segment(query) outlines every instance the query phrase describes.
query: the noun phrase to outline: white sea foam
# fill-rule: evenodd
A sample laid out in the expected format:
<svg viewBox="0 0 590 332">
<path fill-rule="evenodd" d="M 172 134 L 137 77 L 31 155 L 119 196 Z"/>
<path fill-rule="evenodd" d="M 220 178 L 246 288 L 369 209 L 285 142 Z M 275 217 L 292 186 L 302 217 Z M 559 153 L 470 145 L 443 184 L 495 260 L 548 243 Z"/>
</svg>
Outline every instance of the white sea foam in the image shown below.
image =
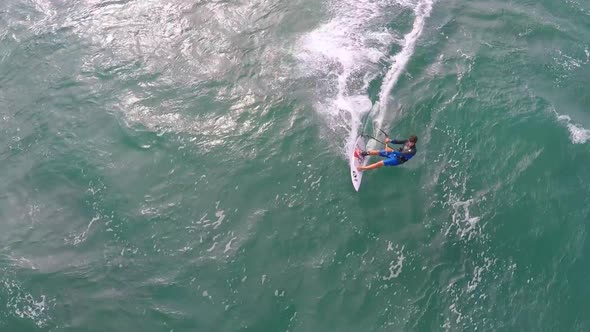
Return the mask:
<svg viewBox="0 0 590 332">
<path fill-rule="evenodd" d="M 319 82 L 318 93 L 322 96 L 316 103 L 316 108 L 321 115 L 327 118 L 328 125 L 339 134 L 347 133 L 349 137 L 346 152 L 350 148 L 361 127 L 363 117 L 373 109 L 376 121 L 381 125 L 388 111 L 387 107 L 390 94 L 414 52 L 416 43 L 422 32 L 427 18 L 432 10 L 433 0 L 403 1 L 391 2 L 385 1 L 353 0 L 333 1 L 330 7 L 332 19 L 301 38 L 296 55 L 301 62 L 303 75 L 315 77 Z M 388 59 L 391 63 L 384 80 L 379 95 L 382 106 L 372 104 L 367 95 L 369 83 L 381 73 L 379 62 L 386 58 L 389 47 L 396 42 L 402 47 L 400 52 Z M 385 28 L 387 23 L 394 18 L 386 16 L 394 10 L 412 9 L 415 16 L 411 32 L 400 38 L 395 32 Z M 326 86 L 320 86 L 326 81 Z"/>
<path fill-rule="evenodd" d="M 566 125 L 568 129 L 570 135 L 570 139 L 573 144 L 582 144 L 587 142 L 590 138 L 590 130 L 583 127 L 579 124 L 572 121 L 570 117 L 566 115 L 561 115 L 556 112 L 555 111 L 558 121 Z"/>
<path fill-rule="evenodd" d="M 21 286 L 19 282 L 9 279 L 2 279 L 0 282 L 7 296 L 6 301 L 6 309 L 14 315 L 24 319 L 32 320 L 38 327 L 43 327 L 49 322 L 50 318 L 48 314 L 49 304 L 49 300 L 42 294 L 36 297 Z"/>
<path fill-rule="evenodd" d="M 402 271 L 403 267 L 403 263 L 406 257 L 405 256 L 403 252 L 404 250 L 404 246 L 402 246 L 402 248 L 397 252 L 397 256 L 396 260 L 392 260 L 390 264 L 388 270 L 389 270 L 389 274 L 388 276 L 384 276 L 383 275 L 382 280 L 387 281 L 398 277 Z M 389 252 L 390 243 L 388 245 L 388 250 Z"/>
</svg>

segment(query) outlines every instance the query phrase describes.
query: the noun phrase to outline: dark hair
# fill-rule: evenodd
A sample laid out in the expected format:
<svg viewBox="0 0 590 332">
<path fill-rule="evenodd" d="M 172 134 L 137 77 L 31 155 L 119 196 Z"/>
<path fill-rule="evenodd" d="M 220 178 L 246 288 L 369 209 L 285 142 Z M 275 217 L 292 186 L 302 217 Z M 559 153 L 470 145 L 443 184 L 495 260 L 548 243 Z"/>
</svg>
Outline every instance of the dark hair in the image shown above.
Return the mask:
<svg viewBox="0 0 590 332">
<path fill-rule="evenodd" d="M 415 143 L 417 143 L 418 139 L 416 135 L 412 135 L 409 137 L 409 141 Z"/>
</svg>

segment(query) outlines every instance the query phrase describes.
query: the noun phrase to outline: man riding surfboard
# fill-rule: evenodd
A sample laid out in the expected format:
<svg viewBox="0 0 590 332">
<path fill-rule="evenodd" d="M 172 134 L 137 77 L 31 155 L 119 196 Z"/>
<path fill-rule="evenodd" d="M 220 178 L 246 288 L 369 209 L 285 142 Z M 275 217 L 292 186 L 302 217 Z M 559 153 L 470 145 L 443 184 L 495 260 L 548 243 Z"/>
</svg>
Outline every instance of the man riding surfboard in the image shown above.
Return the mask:
<svg viewBox="0 0 590 332">
<path fill-rule="evenodd" d="M 385 139 L 385 143 L 402 144 L 404 145 L 396 150 L 395 150 L 386 145 L 385 150 L 372 150 L 368 151 L 356 150 L 355 155 L 359 154 L 364 157 L 368 155 L 375 156 L 379 156 L 387 159 L 385 159 L 367 166 L 358 166 L 356 170 L 361 171 L 376 169 L 385 166 L 395 166 L 403 164 L 414 156 L 417 152 L 416 145 L 418 139 L 416 135 L 411 135 L 407 140 L 392 140 L 388 138 Z"/>
</svg>

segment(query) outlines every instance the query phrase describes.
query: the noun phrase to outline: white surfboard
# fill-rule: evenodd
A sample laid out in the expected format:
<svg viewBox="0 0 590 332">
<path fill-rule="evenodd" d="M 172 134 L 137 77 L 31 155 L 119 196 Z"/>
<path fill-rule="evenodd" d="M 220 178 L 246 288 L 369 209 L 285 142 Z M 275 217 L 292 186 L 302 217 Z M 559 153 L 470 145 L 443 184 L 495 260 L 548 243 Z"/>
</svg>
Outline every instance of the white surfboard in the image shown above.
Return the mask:
<svg viewBox="0 0 590 332">
<path fill-rule="evenodd" d="M 365 161 L 365 157 L 361 156 L 359 152 L 366 149 L 366 143 L 364 137 L 359 136 L 356 140 L 354 147 L 351 152 L 350 159 L 350 164 L 351 176 L 354 189 L 358 192 L 361 183 L 363 172 L 357 171 L 357 166 L 364 165 Z"/>
</svg>

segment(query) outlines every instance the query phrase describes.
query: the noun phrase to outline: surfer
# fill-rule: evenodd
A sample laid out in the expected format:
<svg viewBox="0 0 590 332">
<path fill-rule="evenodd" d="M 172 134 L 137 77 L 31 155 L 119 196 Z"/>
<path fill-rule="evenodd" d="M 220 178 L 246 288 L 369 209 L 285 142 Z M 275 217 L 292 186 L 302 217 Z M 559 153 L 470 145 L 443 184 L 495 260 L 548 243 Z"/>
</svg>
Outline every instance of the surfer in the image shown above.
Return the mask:
<svg viewBox="0 0 590 332">
<path fill-rule="evenodd" d="M 395 150 L 386 145 L 386 149 L 382 150 L 359 151 L 363 157 L 368 155 L 375 156 L 379 156 L 387 159 L 385 159 L 367 166 L 358 166 L 356 170 L 361 171 L 376 169 L 385 166 L 395 166 L 403 164 L 414 156 L 417 152 L 416 145 L 418 139 L 416 135 L 411 135 L 407 140 L 392 140 L 388 138 L 385 139 L 385 143 L 400 144 L 404 144 L 400 149 Z"/>
</svg>

